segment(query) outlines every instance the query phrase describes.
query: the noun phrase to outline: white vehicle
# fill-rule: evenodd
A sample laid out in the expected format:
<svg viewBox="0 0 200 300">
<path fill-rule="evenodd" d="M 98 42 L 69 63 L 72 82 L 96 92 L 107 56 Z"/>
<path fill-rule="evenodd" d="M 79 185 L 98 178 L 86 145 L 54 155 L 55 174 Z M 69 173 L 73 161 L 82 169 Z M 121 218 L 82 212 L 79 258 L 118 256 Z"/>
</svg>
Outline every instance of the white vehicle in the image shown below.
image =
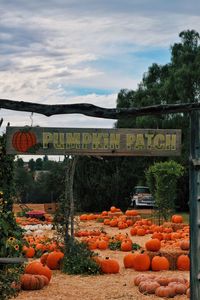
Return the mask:
<svg viewBox="0 0 200 300">
<path fill-rule="evenodd" d="M 134 188 L 133 195 L 131 197 L 131 207 L 137 208 L 138 207 L 153 207 L 155 206 L 155 202 L 152 196 L 148 187 L 144 186 L 137 186 Z"/>
</svg>

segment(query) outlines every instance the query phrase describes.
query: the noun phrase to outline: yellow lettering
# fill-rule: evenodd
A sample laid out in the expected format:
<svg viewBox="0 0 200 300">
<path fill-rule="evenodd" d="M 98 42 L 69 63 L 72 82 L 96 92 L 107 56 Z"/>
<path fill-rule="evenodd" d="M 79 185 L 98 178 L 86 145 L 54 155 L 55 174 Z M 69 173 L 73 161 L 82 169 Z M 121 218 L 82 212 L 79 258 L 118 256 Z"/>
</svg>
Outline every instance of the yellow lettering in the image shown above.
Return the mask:
<svg viewBox="0 0 200 300">
<path fill-rule="evenodd" d="M 151 150 L 152 148 L 152 141 L 154 134 L 145 134 L 145 138 L 147 139 L 147 149 Z"/>
<path fill-rule="evenodd" d="M 157 134 L 154 138 L 154 148 L 159 149 L 165 149 L 165 138 L 164 134 Z"/>
<path fill-rule="evenodd" d="M 143 134 L 137 134 L 136 136 L 135 149 L 144 149 L 145 147 L 144 138 Z"/>
<path fill-rule="evenodd" d="M 119 149 L 120 145 L 120 134 L 115 134 L 111 133 L 110 136 L 110 148 L 113 149 Z"/>
<path fill-rule="evenodd" d="M 54 133 L 53 135 L 54 139 L 53 137 L 53 142 L 55 149 L 64 149 L 65 144 L 64 141 L 64 133 Z"/>
<path fill-rule="evenodd" d="M 83 133 L 82 136 L 82 148 L 84 149 L 88 149 L 88 145 L 91 144 L 92 141 L 92 137 L 90 133 Z"/>
<path fill-rule="evenodd" d="M 108 133 L 104 133 L 103 136 L 104 149 L 108 149 L 109 145 L 109 134 Z"/>
<path fill-rule="evenodd" d="M 43 148 L 49 148 L 49 144 L 53 142 L 53 137 L 51 133 L 49 132 L 43 132 Z"/>
<path fill-rule="evenodd" d="M 136 139 L 135 134 L 126 134 L 126 143 L 127 149 L 131 149 L 134 144 Z"/>
<path fill-rule="evenodd" d="M 166 150 L 176 150 L 176 134 L 167 134 L 166 137 Z"/>
<path fill-rule="evenodd" d="M 66 133 L 66 147 L 67 149 L 72 148 L 80 149 L 80 133 Z"/>
</svg>

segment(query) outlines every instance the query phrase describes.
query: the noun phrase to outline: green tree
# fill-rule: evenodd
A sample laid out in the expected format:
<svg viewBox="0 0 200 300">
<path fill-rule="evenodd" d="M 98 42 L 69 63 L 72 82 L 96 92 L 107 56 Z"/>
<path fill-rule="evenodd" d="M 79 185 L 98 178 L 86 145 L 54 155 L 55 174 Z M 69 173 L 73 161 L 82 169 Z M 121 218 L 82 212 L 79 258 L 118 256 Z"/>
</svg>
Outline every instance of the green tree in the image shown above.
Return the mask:
<svg viewBox="0 0 200 300">
<path fill-rule="evenodd" d="M 200 89 L 200 58 L 199 33 L 193 30 L 189 30 L 185 31 L 182 31 L 179 35 L 181 41 L 171 46 L 171 61 L 165 65 L 159 65 L 155 62 L 149 67 L 137 89 L 135 91 L 129 90 L 121 90 L 118 96 L 117 103 L 117 107 L 121 108 L 126 107 L 141 107 L 160 104 L 173 104 L 183 102 L 195 102 L 199 101 Z M 180 113 L 174 115 L 148 116 L 138 117 L 130 119 L 123 119 L 116 122 L 115 126 L 118 128 L 124 127 L 137 128 L 157 128 L 161 129 L 166 128 L 182 129 L 182 155 L 175 160 L 180 163 L 185 167 L 186 171 L 182 180 L 182 189 L 180 189 L 179 198 L 179 204 L 186 209 L 187 206 L 189 185 L 188 180 L 189 137 L 189 113 Z M 142 158 L 143 161 L 142 165 L 145 169 L 149 166 L 145 166 L 145 158 Z M 133 163 L 133 172 L 137 173 L 137 170 Z M 154 161 L 160 161 L 160 158 L 155 158 Z M 169 158 L 164 158 L 161 160 L 165 160 Z"/>
<path fill-rule="evenodd" d="M 178 178 L 182 176 L 184 172 L 184 168 L 181 165 L 174 161 L 166 161 L 164 162 L 160 162 L 150 166 L 146 173 L 147 182 L 154 197 L 157 210 L 160 217 L 164 218 L 166 222 L 173 212 L 174 212 L 175 208 L 175 202 L 177 194 L 177 182 Z"/>
</svg>

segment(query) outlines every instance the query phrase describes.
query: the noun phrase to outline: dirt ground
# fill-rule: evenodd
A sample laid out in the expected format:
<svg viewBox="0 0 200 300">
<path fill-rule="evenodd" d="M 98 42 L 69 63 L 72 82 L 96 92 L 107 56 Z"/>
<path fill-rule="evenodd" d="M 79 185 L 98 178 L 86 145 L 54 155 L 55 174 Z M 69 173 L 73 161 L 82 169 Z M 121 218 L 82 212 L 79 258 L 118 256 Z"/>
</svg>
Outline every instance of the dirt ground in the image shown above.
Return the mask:
<svg viewBox="0 0 200 300">
<path fill-rule="evenodd" d="M 110 257 L 118 260 L 120 264 L 120 274 L 115 274 L 105 275 L 85 276 L 69 275 L 63 274 L 59 271 L 53 271 L 53 275 L 49 285 L 41 290 L 35 291 L 22 291 L 15 300 L 82 300 L 107 300 L 111 299 L 132 300 L 139 300 L 166 299 L 153 296 L 148 296 L 142 295 L 134 285 L 133 282 L 134 277 L 140 273 L 130 269 L 125 269 L 123 265 L 123 258 L 126 252 L 107 250 L 102 251 L 96 250 L 102 257 Z M 157 274 L 169 276 L 173 275 L 182 276 L 187 279 L 189 279 L 189 272 L 171 271 L 158 272 Z M 103 223 L 99 223 L 92 221 L 83 223 L 81 223 L 81 228 L 94 229 L 101 229 Z M 133 242 L 137 243 L 143 246 L 150 237 L 150 234 L 143 237 L 132 237 Z M 117 228 L 112 228 L 108 226 L 104 226 L 104 230 L 112 236 L 117 232 L 119 232 Z M 173 298 L 176 300 L 186 300 L 188 297 L 180 295 Z M 119 231 L 123 233 L 129 233 L 130 228 Z"/>
</svg>

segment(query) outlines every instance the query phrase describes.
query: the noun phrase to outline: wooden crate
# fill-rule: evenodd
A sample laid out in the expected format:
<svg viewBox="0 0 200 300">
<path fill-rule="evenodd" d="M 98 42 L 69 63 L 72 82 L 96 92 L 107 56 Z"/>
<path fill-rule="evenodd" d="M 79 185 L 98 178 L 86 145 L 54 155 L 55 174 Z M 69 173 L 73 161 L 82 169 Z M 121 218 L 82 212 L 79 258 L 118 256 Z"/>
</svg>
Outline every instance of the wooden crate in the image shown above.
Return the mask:
<svg viewBox="0 0 200 300">
<path fill-rule="evenodd" d="M 59 204 L 57 203 L 45 203 L 44 205 L 44 209 L 46 213 L 55 213 L 58 208 L 59 208 Z"/>
</svg>

